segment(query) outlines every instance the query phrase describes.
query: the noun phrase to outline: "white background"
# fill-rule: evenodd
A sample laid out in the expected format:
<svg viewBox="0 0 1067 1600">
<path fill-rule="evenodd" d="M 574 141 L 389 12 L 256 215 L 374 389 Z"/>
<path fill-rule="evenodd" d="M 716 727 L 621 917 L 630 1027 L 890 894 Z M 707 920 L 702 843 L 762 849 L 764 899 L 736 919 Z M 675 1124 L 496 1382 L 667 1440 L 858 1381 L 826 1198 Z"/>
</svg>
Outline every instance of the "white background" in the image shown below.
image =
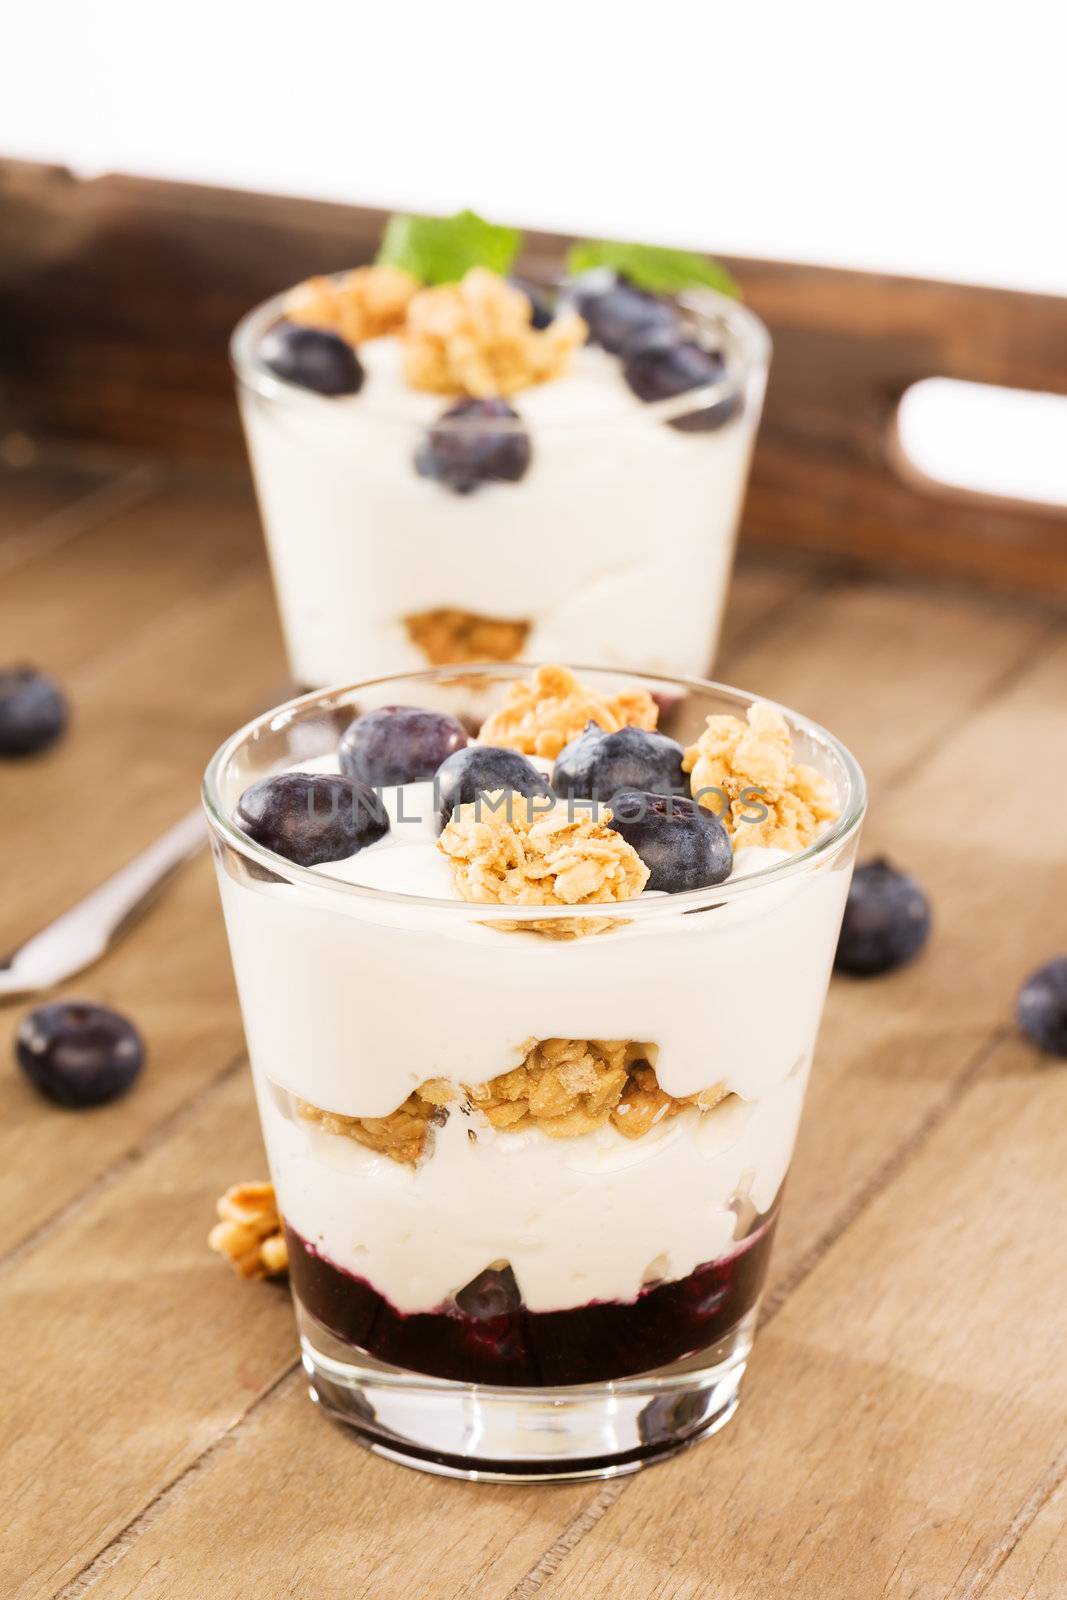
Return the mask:
<svg viewBox="0 0 1067 1600">
<path fill-rule="evenodd" d="M 822 0 L 778 6 L 747 0 L 651 5 L 619 0 L 465 2 L 322 0 L 304 7 L 267 0 L 187 0 L 175 7 L 145 0 L 39 0 L 10 10 L 5 27 L 0 153 L 63 162 L 88 175 L 116 170 L 437 211 L 471 205 L 497 220 L 757 255 L 859 266 L 1067 293 L 1065 30 L 1063 0 L 1020 0 L 998 6 L 949 0 Z"/>
</svg>

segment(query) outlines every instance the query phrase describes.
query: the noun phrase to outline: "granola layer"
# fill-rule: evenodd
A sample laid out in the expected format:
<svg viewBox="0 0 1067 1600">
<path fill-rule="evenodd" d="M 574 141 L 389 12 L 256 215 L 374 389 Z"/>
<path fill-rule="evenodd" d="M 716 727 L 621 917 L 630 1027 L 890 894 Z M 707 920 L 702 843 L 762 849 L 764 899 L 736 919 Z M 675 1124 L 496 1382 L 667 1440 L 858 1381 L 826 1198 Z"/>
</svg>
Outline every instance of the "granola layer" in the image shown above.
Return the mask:
<svg viewBox="0 0 1067 1600">
<path fill-rule="evenodd" d="M 410 640 L 430 664 L 437 665 L 483 661 L 511 661 L 521 655 L 530 629 L 529 621 L 494 618 L 454 608 L 445 607 L 407 615 L 403 620 Z"/>
<path fill-rule="evenodd" d="M 593 1132 L 610 1122 L 625 1137 L 636 1140 L 688 1107 L 709 1112 L 727 1096 L 723 1082 L 695 1094 L 677 1099 L 661 1089 L 654 1068 L 659 1046 L 644 1041 L 549 1039 L 529 1041 L 522 1063 L 485 1083 L 457 1086 L 438 1079 L 427 1080 L 394 1112 L 384 1118 L 357 1118 L 330 1113 L 301 1100 L 296 1103 L 299 1117 L 329 1133 L 345 1136 L 400 1163 L 414 1166 L 426 1154 L 432 1128 L 443 1124 L 453 1107 L 478 1112 L 498 1131 L 516 1131 L 536 1125 L 548 1138 L 567 1139 Z M 477 1138 L 477 1127 L 472 1122 L 471 1136 Z"/>
</svg>

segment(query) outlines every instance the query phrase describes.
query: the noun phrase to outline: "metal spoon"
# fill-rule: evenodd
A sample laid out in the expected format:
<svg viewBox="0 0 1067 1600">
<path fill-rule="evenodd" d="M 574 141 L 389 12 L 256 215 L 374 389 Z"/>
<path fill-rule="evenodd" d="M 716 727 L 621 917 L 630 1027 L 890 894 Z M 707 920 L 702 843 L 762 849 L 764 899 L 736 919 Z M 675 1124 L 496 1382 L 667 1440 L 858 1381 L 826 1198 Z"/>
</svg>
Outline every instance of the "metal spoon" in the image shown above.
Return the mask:
<svg viewBox="0 0 1067 1600">
<path fill-rule="evenodd" d="M 176 869 L 199 850 L 207 839 L 206 819 L 199 806 L 70 909 L 17 948 L 5 961 L 0 961 L 0 1000 L 37 992 L 68 979 L 97 961 L 151 902 Z"/>
</svg>

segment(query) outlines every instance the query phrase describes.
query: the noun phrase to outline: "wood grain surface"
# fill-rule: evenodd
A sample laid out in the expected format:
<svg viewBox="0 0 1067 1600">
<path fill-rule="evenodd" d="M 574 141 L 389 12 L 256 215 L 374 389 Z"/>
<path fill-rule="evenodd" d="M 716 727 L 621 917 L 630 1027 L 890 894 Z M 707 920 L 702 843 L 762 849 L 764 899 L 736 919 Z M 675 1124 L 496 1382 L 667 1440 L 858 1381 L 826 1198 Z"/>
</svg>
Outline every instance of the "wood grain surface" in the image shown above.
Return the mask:
<svg viewBox="0 0 1067 1600">
<path fill-rule="evenodd" d="M 747 1391 L 738 1417 L 722 1435 L 632 1480 L 551 1489 L 468 1486 L 425 1477 L 372 1458 L 307 1403 L 285 1291 L 238 1283 L 204 1247 L 217 1192 L 264 1167 L 214 885 L 206 858 L 193 862 L 121 945 L 67 991 L 116 1005 L 138 1019 L 150 1045 L 145 1077 L 126 1100 L 89 1114 L 66 1113 L 39 1101 L 10 1064 L 17 1005 L 0 1011 L 0 1363 L 0 1593 L 15 1600 L 283 1600 L 548 1600 L 689 1600 L 1060 1600 L 1066 1589 L 1067 1312 L 1062 1235 L 1067 1074 L 1015 1036 L 1011 1007 L 1020 976 L 1063 944 L 1067 875 L 1066 628 L 1056 606 L 764 558 L 742 563 L 732 593 L 721 675 L 800 705 L 850 741 L 871 776 L 874 801 L 864 849 L 884 849 L 920 875 L 935 900 L 936 936 L 916 965 L 880 982 L 834 981 Z M 74 701 L 70 737 L 49 756 L 0 768 L 5 864 L 0 946 L 15 944 L 191 806 L 205 759 L 225 732 L 283 692 L 284 671 L 250 495 L 241 482 L 177 469 L 67 464 L 46 457 L 0 469 L 0 543 L 18 554 L 0 574 L 2 649 L 56 666 Z"/>
<path fill-rule="evenodd" d="M 226 353 L 230 331 L 246 309 L 308 275 L 350 267 L 373 256 L 384 215 L 368 209 L 114 176 L 83 182 L 61 169 L 0 161 L 0 322 L 9 336 L 0 346 L 0 421 L 72 437 L 191 458 L 243 459 Z M 1067 393 L 1067 299 L 785 263 L 730 259 L 747 301 L 771 329 L 775 353 L 745 521 L 747 543 L 825 555 L 886 568 L 968 576 L 1067 596 L 1067 513 L 939 492 L 898 471 L 896 404 L 911 383 L 936 375 Z M 566 240 L 531 232 L 526 241 L 531 262 L 557 268 Z"/>
</svg>

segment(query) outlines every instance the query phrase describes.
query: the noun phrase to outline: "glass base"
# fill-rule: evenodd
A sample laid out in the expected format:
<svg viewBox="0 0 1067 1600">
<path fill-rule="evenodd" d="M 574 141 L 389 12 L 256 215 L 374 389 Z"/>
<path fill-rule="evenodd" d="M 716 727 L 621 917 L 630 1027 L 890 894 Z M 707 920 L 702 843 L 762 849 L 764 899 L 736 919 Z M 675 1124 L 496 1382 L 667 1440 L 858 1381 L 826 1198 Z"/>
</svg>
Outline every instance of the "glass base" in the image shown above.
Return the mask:
<svg viewBox="0 0 1067 1600">
<path fill-rule="evenodd" d="M 328 1415 L 351 1426 L 368 1449 L 388 1459 L 431 1473 L 477 1481 L 553 1482 L 614 1477 L 640 1470 L 719 1430 L 734 1414 L 755 1324 L 755 1307 L 715 1346 L 665 1368 L 633 1378 L 571 1387 L 524 1388 L 481 1385 L 428 1377 L 387 1365 L 339 1340 L 296 1303 L 304 1366 L 309 1376 L 311 1397 Z"/>
</svg>

